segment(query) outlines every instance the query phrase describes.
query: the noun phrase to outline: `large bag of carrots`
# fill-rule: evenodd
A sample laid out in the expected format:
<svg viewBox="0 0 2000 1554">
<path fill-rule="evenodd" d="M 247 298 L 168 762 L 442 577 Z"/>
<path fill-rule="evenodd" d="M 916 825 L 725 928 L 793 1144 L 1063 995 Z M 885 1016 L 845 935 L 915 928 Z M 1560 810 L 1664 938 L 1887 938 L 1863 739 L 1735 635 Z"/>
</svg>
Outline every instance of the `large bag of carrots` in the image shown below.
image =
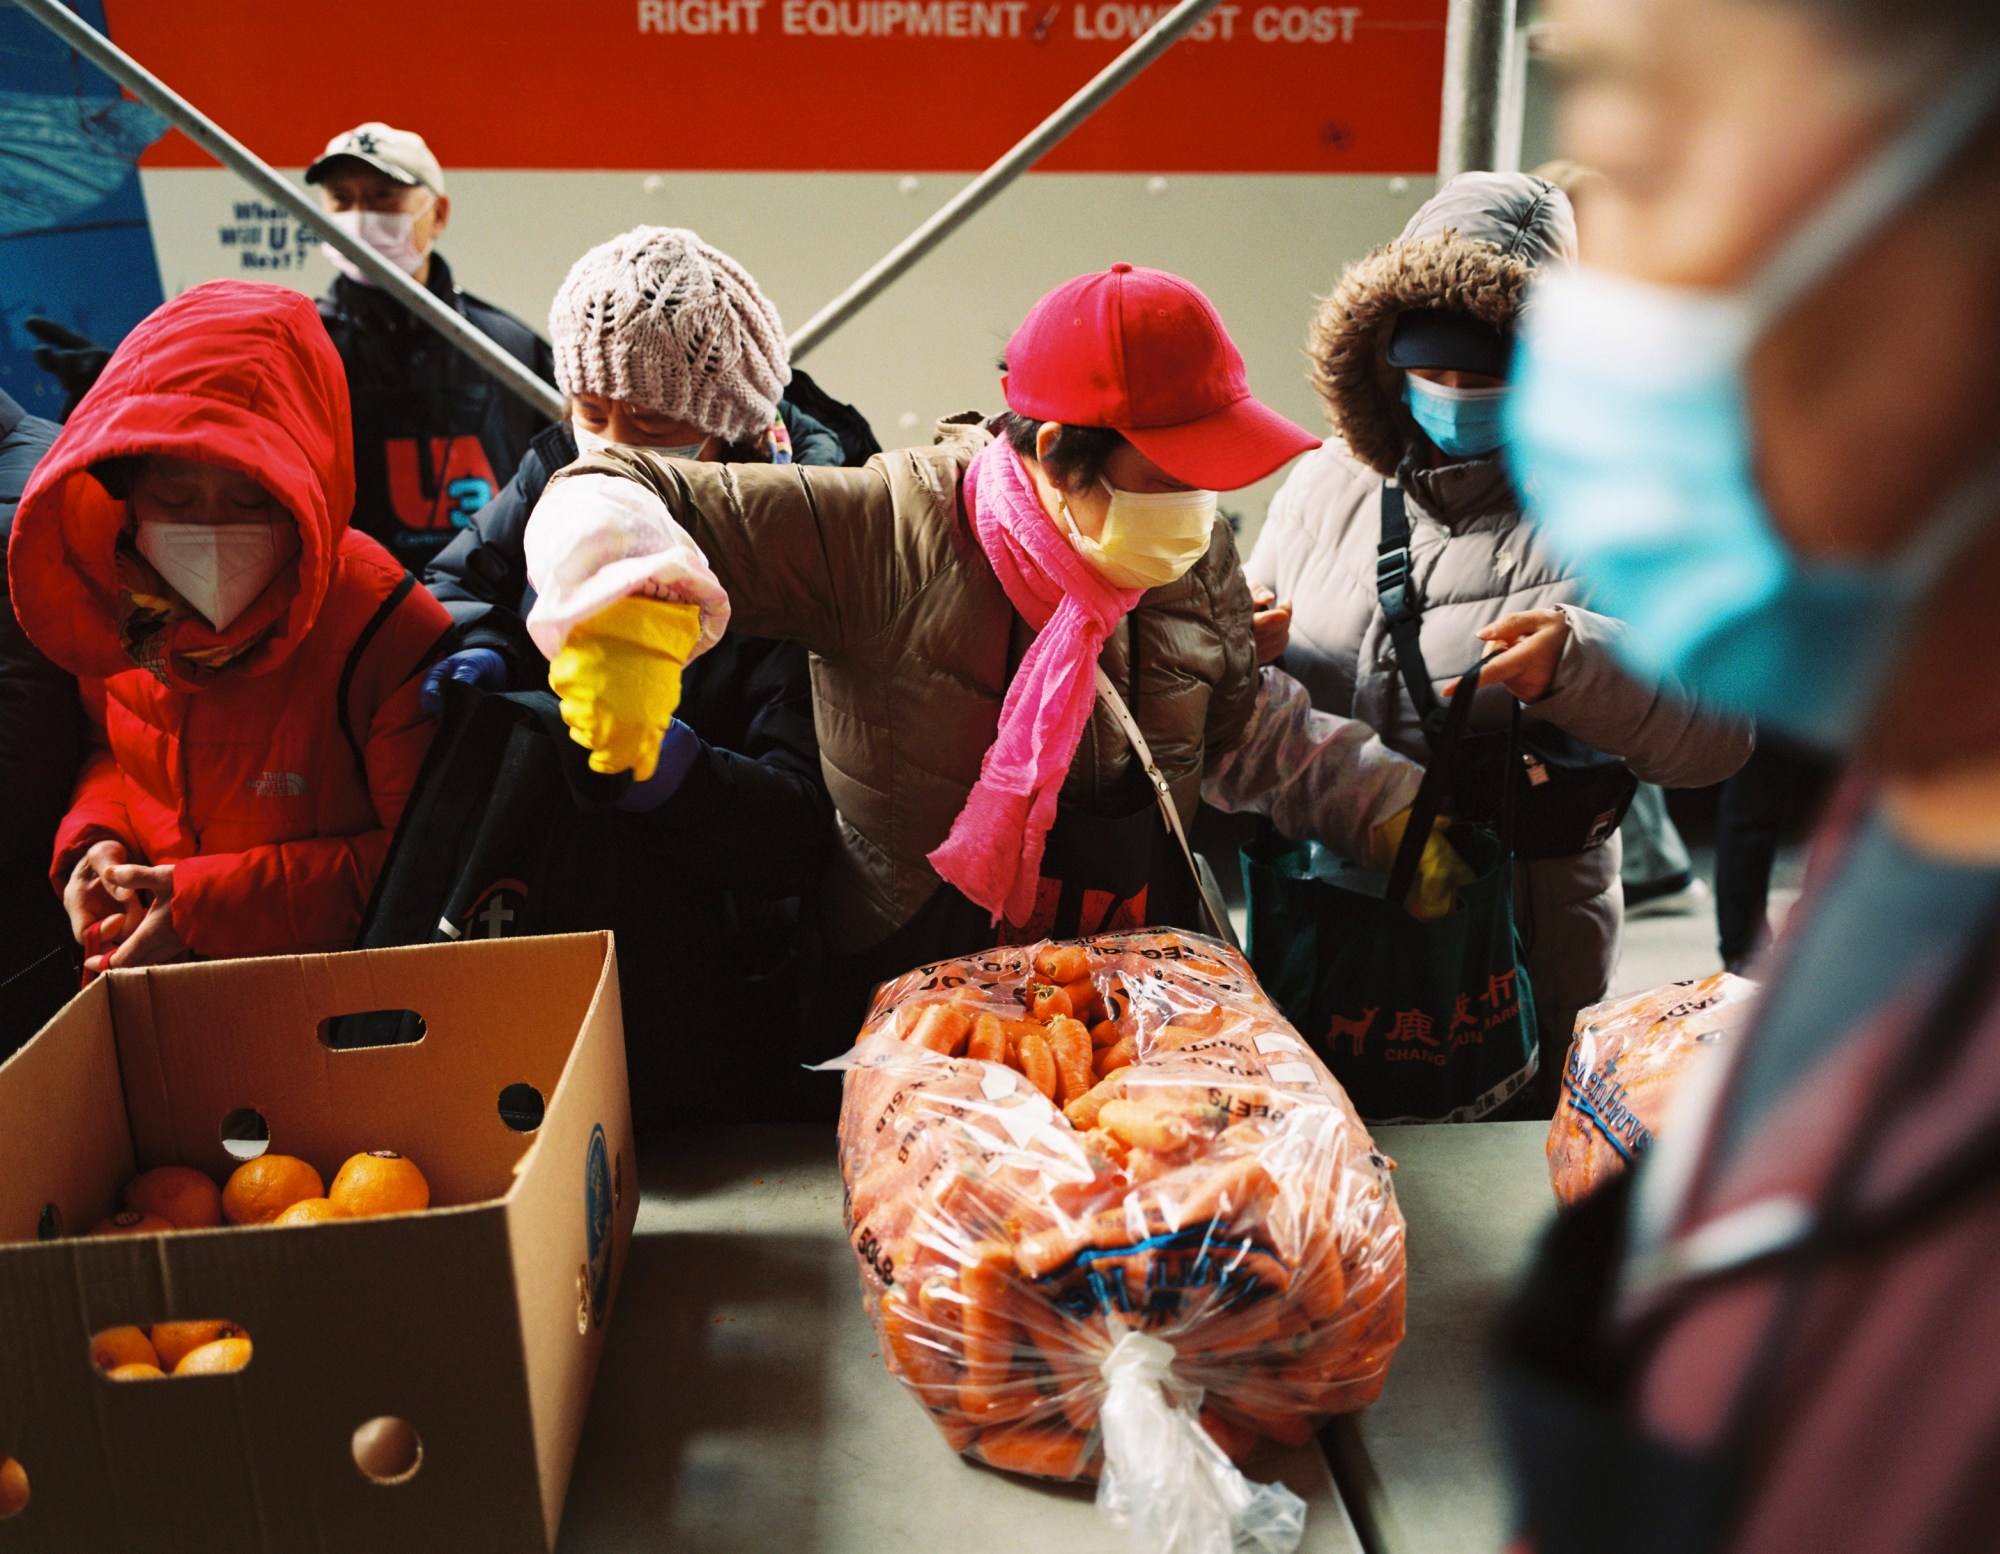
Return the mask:
<svg viewBox="0 0 2000 1554">
<path fill-rule="evenodd" d="M 1150 931 L 992 951 L 914 971 L 880 989 L 857 1046 L 834 1065 L 847 1069 L 839 1133 L 848 1225 L 882 1355 L 955 1449 L 995 1467 L 1057 1480 L 1099 1479 L 1098 1504 L 1150 1554 L 1290 1550 L 1301 1536 L 1303 1505 L 1284 1487 L 1251 1484 L 1234 1468 L 1267 1440 L 1302 1446 L 1323 1417 L 1373 1401 L 1404 1328 L 1404 1228 L 1384 1159 L 1333 1077 L 1263 994 L 1239 952 L 1195 934 Z"/>
<path fill-rule="evenodd" d="M 1687 1073 L 1741 1026 L 1759 985 L 1725 971 L 1697 981 L 1671 983 L 1649 991 L 1599 1003 L 1579 1013 L 1546 1150 L 1553 1190 L 1562 1205 L 1572 1204 L 1627 1168 L 1649 1147 Z"/>
</svg>

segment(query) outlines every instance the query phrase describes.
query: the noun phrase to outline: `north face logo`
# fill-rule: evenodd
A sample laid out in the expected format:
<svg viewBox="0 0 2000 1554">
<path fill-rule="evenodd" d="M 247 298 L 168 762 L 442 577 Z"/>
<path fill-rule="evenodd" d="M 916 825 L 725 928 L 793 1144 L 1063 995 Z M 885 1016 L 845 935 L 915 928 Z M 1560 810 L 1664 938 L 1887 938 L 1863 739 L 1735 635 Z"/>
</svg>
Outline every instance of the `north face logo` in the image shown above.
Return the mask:
<svg viewBox="0 0 2000 1554">
<path fill-rule="evenodd" d="M 261 798 L 284 798 L 305 796 L 309 791 L 306 779 L 300 774 L 289 772 L 264 772 L 255 777 L 248 785 L 254 796 Z"/>
</svg>

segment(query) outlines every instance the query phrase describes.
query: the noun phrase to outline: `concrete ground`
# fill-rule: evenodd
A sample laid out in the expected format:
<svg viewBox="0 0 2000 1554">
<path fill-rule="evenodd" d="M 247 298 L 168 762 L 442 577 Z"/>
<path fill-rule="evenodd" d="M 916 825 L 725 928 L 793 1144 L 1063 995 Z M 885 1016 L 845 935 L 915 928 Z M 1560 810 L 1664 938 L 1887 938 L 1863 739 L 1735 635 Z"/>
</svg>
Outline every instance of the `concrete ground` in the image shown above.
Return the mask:
<svg viewBox="0 0 2000 1554">
<path fill-rule="evenodd" d="M 1669 981 L 1702 977 L 1721 969 L 1712 893 L 1690 909 L 1670 915 L 1627 917 L 1619 962 L 1612 980 L 1612 996 L 1641 992 Z M 1801 860 L 1796 850 L 1788 850 L 1778 858 L 1768 909 L 1775 928 L 1797 899 Z M 1711 851 L 1696 849 L 1693 862 L 1705 885 L 1712 888 L 1714 859 Z"/>
</svg>

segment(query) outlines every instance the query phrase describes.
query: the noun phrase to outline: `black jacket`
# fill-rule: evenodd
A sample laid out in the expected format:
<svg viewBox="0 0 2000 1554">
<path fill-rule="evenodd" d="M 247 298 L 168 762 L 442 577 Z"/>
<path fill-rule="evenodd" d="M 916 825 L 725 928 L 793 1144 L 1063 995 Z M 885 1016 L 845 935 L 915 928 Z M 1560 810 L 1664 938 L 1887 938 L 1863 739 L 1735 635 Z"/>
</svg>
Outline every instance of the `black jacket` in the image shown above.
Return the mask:
<svg viewBox="0 0 2000 1554">
<path fill-rule="evenodd" d="M 27 640 L 8 599 L 0 612 L 0 796 L 0 864 L 23 863 L 37 871 L 47 870 L 56 828 L 66 812 L 82 755 L 83 719 L 75 680 L 48 660 Z M 0 553 L 10 537 L 15 509 L 34 468 L 61 430 L 57 424 L 25 413 L 17 402 L 0 390 Z M 6 600 L 6 578 L 0 572 L 0 600 Z"/>
<path fill-rule="evenodd" d="M 796 644 L 730 634 L 684 670 L 679 716 L 703 741 L 702 753 L 674 797 L 649 814 L 646 830 L 672 837 L 677 867 L 717 888 L 741 890 L 768 897 L 794 897 L 816 886 L 829 853 L 834 812 L 820 771 L 807 654 Z M 524 539 L 528 518 L 551 477 L 578 456 L 566 422 L 535 436 L 511 482 L 426 569 L 423 581 L 454 619 L 453 648 L 489 647 L 507 663 L 510 689 L 545 688 L 547 663 L 528 637 L 524 623 L 536 597 L 526 572 Z M 808 417 L 786 413 L 798 462 L 838 462 L 839 443 Z"/>
<path fill-rule="evenodd" d="M 549 422 L 385 292 L 341 276 L 318 302 L 319 313 L 345 365 L 352 407 L 356 488 L 353 526 L 378 540 L 416 573 L 511 480 L 530 441 Z M 546 381 L 553 381 L 552 349 L 533 330 L 505 312 L 459 289 L 443 256 L 433 251 L 427 285 L 433 294 Z"/>
</svg>

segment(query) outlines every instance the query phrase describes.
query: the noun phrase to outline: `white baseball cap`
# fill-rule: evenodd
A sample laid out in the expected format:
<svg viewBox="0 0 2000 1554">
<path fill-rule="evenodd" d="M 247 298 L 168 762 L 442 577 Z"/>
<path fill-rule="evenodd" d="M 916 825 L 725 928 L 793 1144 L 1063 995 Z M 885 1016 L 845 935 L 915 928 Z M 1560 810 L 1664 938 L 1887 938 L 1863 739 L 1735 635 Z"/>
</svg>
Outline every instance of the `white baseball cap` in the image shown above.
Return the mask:
<svg viewBox="0 0 2000 1554">
<path fill-rule="evenodd" d="M 355 159 L 406 185 L 423 185 L 439 196 L 445 193 L 441 166 L 420 135 L 373 120 L 335 136 L 306 171 L 305 178 L 310 185 L 322 182 L 336 160 Z"/>
</svg>

